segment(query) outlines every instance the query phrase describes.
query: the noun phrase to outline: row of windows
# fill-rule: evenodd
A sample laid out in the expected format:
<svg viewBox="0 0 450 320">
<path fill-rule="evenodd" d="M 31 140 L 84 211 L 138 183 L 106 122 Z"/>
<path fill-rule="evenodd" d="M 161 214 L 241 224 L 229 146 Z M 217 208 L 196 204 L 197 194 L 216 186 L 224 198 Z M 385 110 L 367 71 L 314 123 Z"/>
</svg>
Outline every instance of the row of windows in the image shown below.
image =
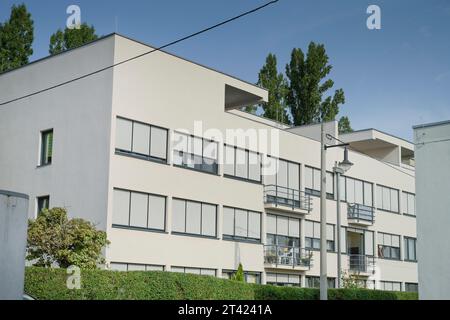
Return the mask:
<svg viewBox="0 0 450 320">
<path fill-rule="evenodd" d="M 110 270 L 117 271 L 164 271 L 164 266 L 160 265 L 141 264 L 123 263 L 115 262 L 111 262 L 110 265 Z"/>
<path fill-rule="evenodd" d="M 150 159 L 167 162 L 168 130 L 156 126 L 118 117 L 116 133 L 116 151 Z M 174 144 L 173 164 L 180 166 L 216 174 L 218 173 L 218 142 L 182 133 L 175 132 L 173 136 Z M 258 153 L 227 145 L 223 148 L 225 157 L 224 174 L 228 176 L 232 176 L 251 181 L 262 182 L 261 157 Z M 296 190 L 300 190 L 300 164 L 272 157 L 268 157 L 268 167 L 278 168 L 277 173 L 265 176 L 265 184 Z M 341 199 L 350 203 L 357 203 L 373 207 L 373 184 L 368 182 L 348 177 L 342 177 L 340 188 L 342 192 Z M 377 185 L 378 209 L 399 213 L 399 190 Z M 305 166 L 305 192 L 312 195 L 320 196 L 320 170 L 309 166 Z M 53 130 L 42 132 L 42 138 L 41 165 L 51 164 L 52 152 Z M 404 192 L 402 197 L 403 214 L 415 215 L 414 195 Z M 327 196 L 333 199 L 334 192 L 333 173 L 327 172 L 327 190 Z"/>
<path fill-rule="evenodd" d="M 207 276 L 211 276 L 215 277 L 216 275 L 216 270 L 214 269 L 200 268 L 184 267 L 180 267 L 174 266 L 172 267 L 171 268 L 171 272 L 183 273 L 190 274 L 194 274 Z"/>
</svg>

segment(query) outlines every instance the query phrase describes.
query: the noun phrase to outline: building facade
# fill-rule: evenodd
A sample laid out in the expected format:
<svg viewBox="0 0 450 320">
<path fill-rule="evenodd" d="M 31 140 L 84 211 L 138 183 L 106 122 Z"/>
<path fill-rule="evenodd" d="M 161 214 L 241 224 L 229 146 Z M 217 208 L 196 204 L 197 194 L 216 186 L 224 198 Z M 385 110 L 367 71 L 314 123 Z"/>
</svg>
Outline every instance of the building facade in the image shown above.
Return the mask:
<svg viewBox="0 0 450 320">
<path fill-rule="evenodd" d="M 419 299 L 450 299 L 450 277 L 446 271 L 450 263 L 450 243 L 446 240 L 447 228 L 450 224 L 450 137 L 450 121 L 441 122 L 414 126 L 414 133 L 417 170 L 416 180 L 418 193 L 417 202 L 418 221 L 417 226 L 420 241 L 418 245 L 419 269 L 419 278 L 420 286 Z"/>
<path fill-rule="evenodd" d="M 30 195 L 29 217 L 33 218 L 44 207 L 66 207 L 70 215 L 87 219 L 106 231 L 111 244 L 105 249 L 106 267 L 118 270 L 160 270 L 229 277 L 242 263 L 247 281 L 281 285 L 317 286 L 319 273 L 320 224 L 320 144 L 318 140 L 318 126 L 290 127 L 240 111 L 240 107 L 267 101 L 268 91 L 251 84 L 165 52 L 157 51 L 125 63 L 119 62 L 150 51 L 151 47 L 119 35 L 113 34 L 74 50 L 38 61 L 0 76 L 1 102 L 13 101 L 0 107 L 0 148 L 9 151 L 0 153 L 0 189 L 10 189 Z M 416 235 L 414 169 L 412 161 L 414 150 L 411 143 L 373 129 L 338 136 L 350 145 L 349 157 L 354 164 L 339 183 L 341 197 L 342 229 L 336 230 L 336 190 L 338 186 L 333 170 L 335 163 L 342 160 L 342 147 L 327 150 L 327 236 L 329 286 L 335 286 L 337 277 L 337 238 L 340 234 L 342 246 L 342 266 L 346 274 L 356 274 L 367 287 L 391 290 L 417 291 Z M 60 83 L 65 85 L 21 99 L 15 99 Z M 326 124 L 328 133 L 338 138 L 336 122 Z"/>
</svg>

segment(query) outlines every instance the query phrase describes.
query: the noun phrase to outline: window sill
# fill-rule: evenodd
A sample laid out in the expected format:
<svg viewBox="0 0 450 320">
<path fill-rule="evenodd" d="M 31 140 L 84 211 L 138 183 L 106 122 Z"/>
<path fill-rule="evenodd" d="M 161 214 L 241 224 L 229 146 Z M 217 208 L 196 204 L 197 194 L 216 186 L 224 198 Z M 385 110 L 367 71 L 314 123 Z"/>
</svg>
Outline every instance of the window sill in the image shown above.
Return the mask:
<svg viewBox="0 0 450 320">
<path fill-rule="evenodd" d="M 395 258 L 391 258 L 381 257 L 376 257 L 379 259 L 393 261 L 397 261 L 402 262 L 402 260 L 398 258 L 399 259 Z"/>
<path fill-rule="evenodd" d="M 262 181 L 258 181 L 244 178 L 239 177 L 226 174 L 224 174 L 223 177 L 226 178 L 230 179 L 235 180 L 246 182 L 258 185 L 262 185 Z"/>
<path fill-rule="evenodd" d="M 382 211 L 387 213 L 398 214 L 396 215 L 401 215 L 399 212 L 387 210 L 386 209 L 376 208 L 377 211 Z"/>
<path fill-rule="evenodd" d="M 52 165 L 52 163 L 48 163 L 50 164 L 37 165 L 36 168 L 37 169 L 48 167 Z"/>
<path fill-rule="evenodd" d="M 215 236 L 211 236 L 196 234 L 186 233 L 173 231 L 172 230 L 171 235 L 182 236 L 193 237 L 197 238 L 201 238 L 213 240 L 221 240 Z"/>
<path fill-rule="evenodd" d="M 133 231 L 138 231 L 149 232 L 158 233 L 169 234 L 165 230 L 155 229 L 141 227 L 137 227 L 121 225 L 112 224 L 112 228 L 119 229 L 123 229 Z"/>
<path fill-rule="evenodd" d="M 419 261 L 417 260 L 412 260 L 404 259 L 403 261 L 405 262 L 416 263 Z"/>
<path fill-rule="evenodd" d="M 406 214 L 408 213 L 403 213 L 403 215 L 408 217 L 415 218 L 416 218 L 416 215 Z"/>
<path fill-rule="evenodd" d="M 168 165 L 167 160 L 140 155 L 123 151 L 115 149 L 115 155 L 118 155 L 133 158 L 146 161 L 157 163 L 161 164 Z"/>
<path fill-rule="evenodd" d="M 173 167 L 185 169 L 197 172 L 208 174 L 214 176 L 221 176 L 217 173 L 205 171 L 198 169 L 188 167 L 183 165 L 173 164 Z"/>
</svg>

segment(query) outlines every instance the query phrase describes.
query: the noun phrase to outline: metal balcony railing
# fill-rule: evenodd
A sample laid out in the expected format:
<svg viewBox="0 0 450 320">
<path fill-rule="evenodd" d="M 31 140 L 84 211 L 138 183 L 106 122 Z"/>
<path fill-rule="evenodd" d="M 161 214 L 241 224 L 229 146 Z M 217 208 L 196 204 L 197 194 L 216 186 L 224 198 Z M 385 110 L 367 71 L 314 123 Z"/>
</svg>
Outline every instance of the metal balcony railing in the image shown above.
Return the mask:
<svg viewBox="0 0 450 320">
<path fill-rule="evenodd" d="M 264 245 L 264 259 L 265 263 L 277 265 L 297 267 L 306 267 L 310 268 L 312 265 L 312 259 L 313 255 L 312 251 L 307 249 L 296 247 L 291 246 L 269 245 Z"/>
<path fill-rule="evenodd" d="M 348 204 L 348 219 L 356 219 L 366 221 L 373 224 L 374 222 L 374 207 L 373 207 L 368 206 L 360 204 L 355 203 L 351 204 Z"/>
<path fill-rule="evenodd" d="M 371 256 L 363 255 L 351 254 L 347 257 L 349 257 L 349 270 L 354 272 L 369 273 L 374 271 L 375 263 L 375 258 Z"/>
<path fill-rule="evenodd" d="M 302 209 L 308 211 L 308 214 L 312 209 L 312 201 L 310 196 L 298 190 L 288 188 L 275 185 L 264 185 L 264 199 L 265 203 L 269 203 L 283 206 L 290 207 L 293 209 Z"/>
</svg>

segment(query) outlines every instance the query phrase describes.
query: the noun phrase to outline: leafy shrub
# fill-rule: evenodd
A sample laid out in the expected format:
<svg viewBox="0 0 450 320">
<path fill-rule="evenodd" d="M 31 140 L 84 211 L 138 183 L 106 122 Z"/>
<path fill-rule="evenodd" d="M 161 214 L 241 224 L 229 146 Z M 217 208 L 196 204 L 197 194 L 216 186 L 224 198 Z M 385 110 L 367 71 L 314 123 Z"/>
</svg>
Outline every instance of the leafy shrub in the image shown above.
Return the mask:
<svg viewBox="0 0 450 320">
<path fill-rule="evenodd" d="M 195 300 L 319 300 L 319 289 L 288 287 L 278 287 L 270 285 L 258 285 L 206 276 L 166 272 L 147 272 L 143 271 L 121 272 L 105 270 L 81 270 L 81 290 L 69 290 L 66 286 L 67 275 L 65 269 L 57 269 L 33 267 L 27 267 L 25 275 L 25 292 L 36 299 L 53 300 Z M 364 289 L 329 289 L 329 300 L 417 300 L 417 293 L 401 292 L 392 292 Z"/>
</svg>

